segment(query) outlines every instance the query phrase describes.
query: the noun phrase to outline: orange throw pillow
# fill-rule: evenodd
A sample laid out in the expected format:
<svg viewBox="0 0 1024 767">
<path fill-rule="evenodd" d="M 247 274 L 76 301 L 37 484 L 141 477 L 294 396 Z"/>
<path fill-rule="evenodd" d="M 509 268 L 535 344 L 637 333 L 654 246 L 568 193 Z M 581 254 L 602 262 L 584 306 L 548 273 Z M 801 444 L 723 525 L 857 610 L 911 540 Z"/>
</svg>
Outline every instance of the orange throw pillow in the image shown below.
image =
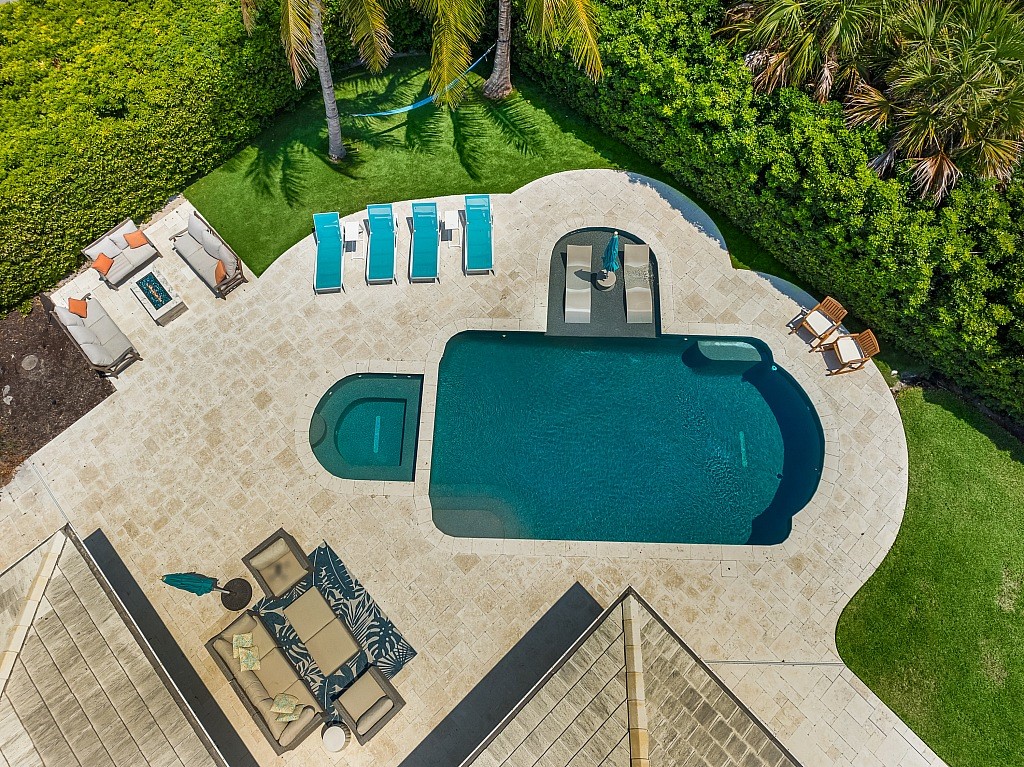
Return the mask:
<svg viewBox="0 0 1024 767">
<path fill-rule="evenodd" d="M 222 282 L 227 278 L 227 274 L 226 269 L 222 262 L 218 258 L 215 270 L 215 281 L 218 285 Z"/>
<path fill-rule="evenodd" d="M 92 268 L 96 269 L 101 275 L 106 275 L 113 264 L 113 259 L 101 252 L 92 263 Z"/>
<path fill-rule="evenodd" d="M 74 314 L 82 318 L 87 318 L 87 301 L 84 299 L 68 298 L 68 310 Z"/>
<path fill-rule="evenodd" d="M 135 231 L 124 234 L 124 238 L 130 248 L 136 248 L 145 245 L 148 241 L 145 235 L 140 231 Z"/>
</svg>

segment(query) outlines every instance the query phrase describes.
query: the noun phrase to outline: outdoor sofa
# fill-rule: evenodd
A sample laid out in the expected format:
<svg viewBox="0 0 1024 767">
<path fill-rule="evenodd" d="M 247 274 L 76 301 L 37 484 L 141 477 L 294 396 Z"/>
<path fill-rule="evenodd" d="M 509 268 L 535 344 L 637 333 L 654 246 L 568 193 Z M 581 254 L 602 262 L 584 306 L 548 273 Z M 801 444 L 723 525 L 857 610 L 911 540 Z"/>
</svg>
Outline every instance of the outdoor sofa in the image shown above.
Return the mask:
<svg viewBox="0 0 1024 767">
<path fill-rule="evenodd" d="M 88 295 L 84 298 L 87 315 L 83 318 L 64 307 L 55 306 L 48 298 L 45 304 L 49 314 L 75 344 L 95 370 L 102 375 L 116 377 L 133 362 L 142 358 L 129 340 L 116 324 L 96 298 Z"/>
<path fill-rule="evenodd" d="M 206 644 L 215 662 L 228 679 L 239 698 L 278 755 L 294 748 L 323 723 L 323 710 L 255 613 L 246 611 Z M 251 671 L 241 669 L 239 660 L 232 655 L 232 635 L 251 633 L 260 658 L 260 669 Z M 298 701 L 299 718 L 291 722 L 277 722 L 277 714 L 271 711 L 275 697 L 283 693 L 294 696 Z"/>
<path fill-rule="evenodd" d="M 126 219 L 102 235 L 92 243 L 83 249 L 82 253 L 92 261 L 102 280 L 114 289 L 125 282 L 125 280 L 159 254 L 156 248 L 144 233 L 140 231 L 132 219 Z M 113 261 L 105 271 L 100 271 L 97 261 L 103 255 Z M 124 236 L 138 232 L 133 238 L 137 242 L 134 248 Z"/>
<path fill-rule="evenodd" d="M 566 262 L 564 312 L 565 323 L 582 324 L 591 322 L 592 246 L 567 245 Z"/>
<path fill-rule="evenodd" d="M 651 279 L 651 267 L 649 246 L 645 244 L 638 245 L 626 244 L 624 248 L 624 282 L 626 309 L 626 320 L 628 324 L 653 323 L 654 319 Z"/>
<path fill-rule="evenodd" d="M 247 281 L 240 258 L 202 217 L 198 212 L 194 211 L 189 216 L 186 229 L 171 236 L 172 248 L 193 270 L 196 274 L 218 298 L 225 298 L 227 294 Z"/>
</svg>

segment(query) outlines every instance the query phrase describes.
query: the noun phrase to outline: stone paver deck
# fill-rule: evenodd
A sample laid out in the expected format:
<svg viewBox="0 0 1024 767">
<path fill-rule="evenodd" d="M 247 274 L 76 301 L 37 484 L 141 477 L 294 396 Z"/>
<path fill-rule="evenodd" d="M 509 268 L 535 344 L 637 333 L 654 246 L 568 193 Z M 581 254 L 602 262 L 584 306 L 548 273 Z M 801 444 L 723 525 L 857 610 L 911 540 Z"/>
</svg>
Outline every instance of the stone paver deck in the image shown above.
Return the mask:
<svg viewBox="0 0 1024 767">
<path fill-rule="evenodd" d="M 231 620 L 214 597 L 199 599 L 161 585 L 160 573 L 191 569 L 227 578 L 244 573 L 239 557 L 281 525 L 310 550 L 323 538 L 333 546 L 420 654 L 395 680 L 409 705 L 374 741 L 334 757 L 336 765 L 397 765 L 559 597 L 577 580 L 605 605 L 633 584 L 805 765 L 936 765 L 942 762 L 842 664 L 834 644 L 840 611 L 889 550 L 902 519 L 907 487 L 907 452 L 898 410 L 877 370 L 826 379 L 824 360 L 784 327 L 800 307 L 758 273 L 733 270 L 717 227 L 680 193 L 644 177 L 612 171 L 583 171 L 547 176 L 510 195 L 494 196 L 495 275 L 463 277 L 460 252 L 443 244 L 440 283 L 410 285 L 405 279 L 409 229 L 401 227 L 397 285 L 365 286 L 363 261 L 346 256 L 346 293 L 315 298 L 311 290 L 313 243 L 308 237 L 281 256 L 265 274 L 218 302 L 171 251 L 166 237 L 183 224 L 187 202 L 148 228 L 163 257 L 157 265 L 184 297 L 190 309 L 166 328 L 154 326 L 127 288 L 114 293 L 85 274 L 60 290 L 57 299 L 92 289 L 143 354 L 116 384 L 119 391 L 35 455 L 18 491 L 0 496 L 0 521 L 17 531 L 34 503 L 69 517 L 84 535 L 101 526 L 226 713 L 264 765 L 279 764 L 203 647 L 204 641 Z M 587 226 L 616 226 L 646 239 L 659 258 L 663 332 L 756 335 L 806 390 L 822 418 L 827 461 L 817 496 L 795 519 L 790 539 L 772 548 L 452 539 L 431 523 L 427 493 L 437 365 L 448 337 L 463 329 L 544 330 L 551 245 L 568 230 Z M 416 483 L 352 482 L 329 477 L 314 460 L 306 438 L 308 416 L 323 390 L 348 373 L 367 370 L 423 373 L 425 380 Z M 284 758 L 284 764 L 329 763 L 315 736 Z M 440 210 L 459 208 L 460 198 L 439 199 Z M 409 203 L 398 203 L 395 212 L 404 221 Z"/>
</svg>

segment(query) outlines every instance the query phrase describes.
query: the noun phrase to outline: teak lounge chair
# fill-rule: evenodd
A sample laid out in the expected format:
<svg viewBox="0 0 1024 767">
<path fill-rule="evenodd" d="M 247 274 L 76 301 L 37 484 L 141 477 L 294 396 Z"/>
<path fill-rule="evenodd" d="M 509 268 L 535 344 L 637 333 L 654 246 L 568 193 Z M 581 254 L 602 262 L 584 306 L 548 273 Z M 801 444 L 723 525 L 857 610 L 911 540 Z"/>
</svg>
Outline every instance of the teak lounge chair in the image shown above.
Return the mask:
<svg viewBox="0 0 1024 767">
<path fill-rule="evenodd" d="M 367 213 L 369 224 L 369 234 L 365 276 L 368 284 L 387 284 L 395 281 L 395 260 L 397 245 L 397 230 L 395 226 L 392 207 L 390 204 L 367 205 Z"/>
<path fill-rule="evenodd" d="M 578 324 L 591 323 L 591 287 L 592 265 L 592 246 L 568 245 L 565 281 L 565 292 L 564 319 L 566 323 Z"/>
<path fill-rule="evenodd" d="M 851 372 L 863 368 L 872 357 L 880 351 L 876 338 L 870 329 L 857 334 L 844 334 L 831 343 L 824 344 L 819 347 L 821 351 L 832 350 L 836 355 L 841 366 L 836 369 L 829 371 L 827 375 L 833 375 Z"/>
<path fill-rule="evenodd" d="M 654 318 L 650 271 L 650 250 L 647 244 L 638 245 L 626 244 L 624 248 L 624 282 L 627 324 L 654 323 Z"/>
<path fill-rule="evenodd" d="M 440 233 L 437 206 L 435 202 L 413 202 L 412 207 L 412 238 L 409 261 L 409 282 L 430 282 L 438 279 L 438 255 L 440 243 Z"/>
<path fill-rule="evenodd" d="M 331 293 L 340 292 L 343 288 L 344 253 L 342 245 L 340 219 L 338 212 L 314 214 L 313 219 L 316 244 L 313 284 L 314 293 Z"/>
<path fill-rule="evenodd" d="M 828 296 L 802 316 L 800 321 L 791 328 L 790 335 L 803 328 L 812 334 L 811 347 L 813 349 L 821 345 L 834 331 L 838 329 L 843 319 L 847 314 L 847 310 L 834 298 Z"/>
<path fill-rule="evenodd" d="M 493 252 L 492 233 L 493 225 L 489 195 L 466 195 L 465 200 L 466 223 L 464 231 L 464 245 L 463 249 L 465 274 L 484 274 L 493 270 Z"/>
</svg>

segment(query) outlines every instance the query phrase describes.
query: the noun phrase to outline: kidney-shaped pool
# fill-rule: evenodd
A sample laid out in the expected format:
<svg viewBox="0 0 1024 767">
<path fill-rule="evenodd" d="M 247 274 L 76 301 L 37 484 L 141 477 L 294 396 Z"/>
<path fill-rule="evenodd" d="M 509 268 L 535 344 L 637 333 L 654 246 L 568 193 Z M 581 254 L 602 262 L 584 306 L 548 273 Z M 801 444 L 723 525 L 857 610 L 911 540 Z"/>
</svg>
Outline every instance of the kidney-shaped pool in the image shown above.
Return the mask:
<svg viewBox="0 0 1024 767">
<path fill-rule="evenodd" d="M 773 362 L 769 347 L 755 338 L 668 336 L 649 339 L 552 337 L 537 333 L 466 332 L 450 339 L 439 367 L 429 494 L 436 526 L 449 535 L 467 537 L 771 545 L 788 537 L 793 517 L 811 499 L 818 485 L 824 460 L 824 440 L 819 418 L 806 394 L 786 371 Z"/>
</svg>

